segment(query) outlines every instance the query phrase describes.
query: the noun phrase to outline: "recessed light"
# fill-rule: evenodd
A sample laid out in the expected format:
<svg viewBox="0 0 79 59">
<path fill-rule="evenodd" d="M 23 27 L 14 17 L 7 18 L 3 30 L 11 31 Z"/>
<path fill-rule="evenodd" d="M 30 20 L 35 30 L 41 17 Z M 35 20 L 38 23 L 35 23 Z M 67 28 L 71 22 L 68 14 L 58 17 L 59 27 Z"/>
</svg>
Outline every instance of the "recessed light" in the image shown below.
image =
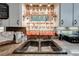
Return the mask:
<svg viewBox="0 0 79 59">
<path fill-rule="evenodd" d="M 48 4 L 48 8 L 50 5 L 51 4 Z"/>
<path fill-rule="evenodd" d="M 42 6 L 42 4 L 39 4 L 39 6 Z"/>
<path fill-rule="evenodd" d="M 32 6 L 32 4 L 29 5 Z"/>
</svg>

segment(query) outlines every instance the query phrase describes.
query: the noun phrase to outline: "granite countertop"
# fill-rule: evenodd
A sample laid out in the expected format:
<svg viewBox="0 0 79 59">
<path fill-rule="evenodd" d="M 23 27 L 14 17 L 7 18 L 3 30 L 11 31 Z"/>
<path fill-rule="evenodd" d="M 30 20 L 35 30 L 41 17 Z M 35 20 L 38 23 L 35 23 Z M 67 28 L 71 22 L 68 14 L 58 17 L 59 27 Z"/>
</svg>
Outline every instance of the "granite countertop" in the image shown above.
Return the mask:
<svg viewBox="0 0 79 59">
<path fill-rule="evenodd" d="M 68 52 L 68 55 L 78 55 L 79 57 L 79 43 L 70 43 L 64 40 L 62 40 L 54 39 L 53 41 L 57 43 L 62 49 L 63 50 L 64 50 Z"/>
</svg>

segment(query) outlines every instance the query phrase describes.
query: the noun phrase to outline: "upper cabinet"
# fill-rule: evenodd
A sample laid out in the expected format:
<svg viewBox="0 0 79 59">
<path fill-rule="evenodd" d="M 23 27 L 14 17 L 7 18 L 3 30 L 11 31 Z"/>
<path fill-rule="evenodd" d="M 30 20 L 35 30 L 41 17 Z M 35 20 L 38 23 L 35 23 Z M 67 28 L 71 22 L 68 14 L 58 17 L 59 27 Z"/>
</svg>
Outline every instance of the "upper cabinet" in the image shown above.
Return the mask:
<svg viewBox="0 0 79 59">
<path fill-rule="evenodd" d="M 8 26 L 13 27 L 17 27 L 22 25 L 22 5 L 19 3 L 6 3 L 8 4 L 4 3 L 0 3 L 0 27 L 10 27 Z"/>
<path fill-rule="evenodd" d="M 61 4 L 60 5 L 60 26 L 62 26 L 67 27 L 72 26 L 73 20 L 73 4 L 69 3 L 63 3 Z"/>
<path fill-rule="evenodd" d="M 68 27 L 75 26 L 73 27 L 78 26 L 79 26 L 79 3 L 68 3 L 54 4 L 55 3 L 49 4 L 28 4 L 14 3 L 6 3 L 8 4 L 4 3 L 0 3 L 0 27 L 10 27 L 8 26 L 13 27 L 22 27 L 20 26 L 26 27 L 28 22 L 35 21 L 42 21 L 40 20 L 45 21 L 52 23 L 52 25 L 50 26 L 54 27 L 58 27 L 59 24 L 61 27 Z"/>
<path fill-rule="evenodd" d="M 9 6 L 10 20 L 9 18 L 10 26 L 15 27 L 21 26 L 21 21 L 22 19 L 21 16 L 22 18 L 21 13 L 22 13 L 21 10 L 22 9 L 20 4 L 18 3 L 10 3 Z"/>
<path fill-rule="evenodd" d="M 79 26 L 79 3 L 75 3 L 74 6 L 74 26 Z"/>
<path fill-rule="evenodd" d="M 79 26 L 79 3 L 73 3 L 75 4 L 67 3 L 62 3 L 64 4 L 60 4 L 60 26 L 68 27 L 73 26 Z"/>
<path fill-rule="evenodd" d="M 7 26 L 9 26 L 9 5 L 6 3 L 0 3 L 0 27 Z"/>
</svg>

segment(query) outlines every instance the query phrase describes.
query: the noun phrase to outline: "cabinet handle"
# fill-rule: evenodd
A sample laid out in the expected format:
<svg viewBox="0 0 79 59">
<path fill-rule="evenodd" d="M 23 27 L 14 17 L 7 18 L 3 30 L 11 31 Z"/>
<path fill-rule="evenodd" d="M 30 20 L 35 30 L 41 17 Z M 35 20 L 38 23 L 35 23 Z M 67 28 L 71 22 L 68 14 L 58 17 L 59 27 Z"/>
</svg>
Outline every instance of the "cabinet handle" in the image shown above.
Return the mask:
<svg viewBox="0 0 79 59">
<path fill-rule="evenodd" d="M 0 26 L 2 26 L 2 20 L 0 20 Z"/>
<path fill-rule="evenodd" d="M 19 20 L 17 20 L 17 24 L 19 25 Z"/>
<path fill-rule="evenodd" d="M 61 23 L 62 25 L 64 22 L 62 18 Z"/>
<path fill-rule="evenodd" d="M 77 22 L 78 21 L 74 20 L 74 24 L 77 24 Z"/>
</svg>

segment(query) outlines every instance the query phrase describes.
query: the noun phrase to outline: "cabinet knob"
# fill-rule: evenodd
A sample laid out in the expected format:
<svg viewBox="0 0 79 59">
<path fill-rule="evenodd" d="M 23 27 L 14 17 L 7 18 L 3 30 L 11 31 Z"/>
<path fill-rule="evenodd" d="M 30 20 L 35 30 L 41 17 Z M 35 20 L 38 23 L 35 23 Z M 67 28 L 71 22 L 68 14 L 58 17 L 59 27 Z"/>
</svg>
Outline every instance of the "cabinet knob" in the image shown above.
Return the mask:
<svg viewBox="0 0 79 59">
<path fill-rule="evenodd" d="M 17 24 L 19 25 L 19 20 L 17 20 Z"/>
</svg>

